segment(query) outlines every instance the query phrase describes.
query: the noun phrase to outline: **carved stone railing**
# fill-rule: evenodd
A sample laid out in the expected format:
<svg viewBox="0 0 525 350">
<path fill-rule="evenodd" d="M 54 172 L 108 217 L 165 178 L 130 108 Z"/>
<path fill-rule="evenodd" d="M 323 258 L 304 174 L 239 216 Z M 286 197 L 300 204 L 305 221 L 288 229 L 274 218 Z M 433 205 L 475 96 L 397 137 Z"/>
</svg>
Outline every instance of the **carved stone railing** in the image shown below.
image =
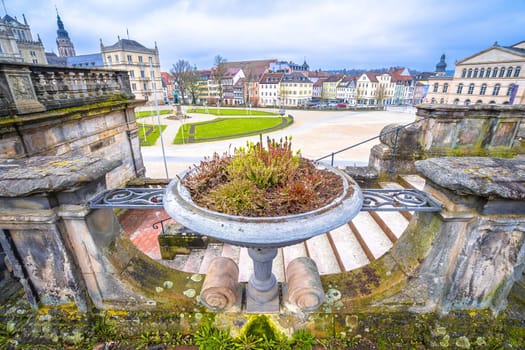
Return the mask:
<svg viewBox="0 0 525 350">
<path fill-rule="evenodd" d="M 17 115 L 46 111 L 55 109 L 79 106 L 90 103 L 102 102 L 119 98 L 133 99 L 134 96 L 131 91 L 128 73 L 124 71 L 119 71 L 108 69 L 92 69 L 43 65 L 35 65 L 12 63 L 1 63 L 0 68 L 0 116 Z"/>
</svg>

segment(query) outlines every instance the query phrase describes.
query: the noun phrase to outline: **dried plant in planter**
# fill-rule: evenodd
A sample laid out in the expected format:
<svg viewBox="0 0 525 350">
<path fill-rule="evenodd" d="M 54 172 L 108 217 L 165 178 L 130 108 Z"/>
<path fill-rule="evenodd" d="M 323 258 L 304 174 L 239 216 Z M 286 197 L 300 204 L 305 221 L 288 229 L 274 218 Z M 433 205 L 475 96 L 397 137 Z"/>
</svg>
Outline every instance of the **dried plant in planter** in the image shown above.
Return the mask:
<svg viewBox="0 0 525 350">
<path fill-rule="evenodd" d="M 206 158 L 182 180 L 182 184 L 188 189 L 194 202 L 199 205 L 214 211 L 233 215 L 255 217 L 285 216 L 310 211 L 326 205 L 342 193 L 343 185 L 341 178 L 332 172 L 316 168 L 314 163 L 300 156 L 299 152 L 294 154 L 291 148 L 291 139 L 286 138 L 278 142 L 267 138 L 266 147 L 263 146 L 262 136 L 257 144 L 250 143 L 244 148 L 235 149 L 233 155 L 226 153 L 221 156 L 216 153 L 210 158 Z"/>
</svg>

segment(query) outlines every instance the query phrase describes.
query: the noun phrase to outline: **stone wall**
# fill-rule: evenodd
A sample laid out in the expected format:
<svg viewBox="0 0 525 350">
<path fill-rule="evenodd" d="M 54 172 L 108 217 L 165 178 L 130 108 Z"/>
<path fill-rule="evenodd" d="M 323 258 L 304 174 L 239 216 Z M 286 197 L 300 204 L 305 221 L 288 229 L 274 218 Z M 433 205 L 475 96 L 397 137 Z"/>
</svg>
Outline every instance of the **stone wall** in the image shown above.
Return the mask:
<svg viewBox="0 0 525 350">
<path fill-rule="evenodd" d="M 0 158 L 7 159 L 28 158 L 38 156 L 84 155 L 122 161 L 121 166 L 107 174 L 106 178 L 108 187 L 117 187 L 138 176 L 144 176 L 145 170 L 140 151 L 137 126 L 135 121 L 134 108 L 144 102 L 132 100 L 126 76 L 116 71 L 60 68 L 44 66 L 0 65 Z"/>
</svg>

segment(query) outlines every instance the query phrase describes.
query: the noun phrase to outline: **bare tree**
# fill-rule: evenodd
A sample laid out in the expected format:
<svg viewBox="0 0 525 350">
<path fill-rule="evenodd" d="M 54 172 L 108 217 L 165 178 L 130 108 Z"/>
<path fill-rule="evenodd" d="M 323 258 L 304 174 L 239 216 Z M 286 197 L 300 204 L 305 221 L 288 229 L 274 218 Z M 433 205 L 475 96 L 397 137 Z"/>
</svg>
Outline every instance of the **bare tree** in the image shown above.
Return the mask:
<svg viewBox="0 0 525 350">
<path fill-rule="evenodd" d="M 192 104 L 196 104 L 200 91 L 200 77 L 198 72 L 197 72 L 195 68 L 188 77 L 187 88 L 188 94 L 191 96 Z"/>
<path fill-rule="evenodd" d="M 177 63 L 173 65 L 170 72 L 177 87 L 181 95 L 182 103 L 185 103 L 185 99 L 186 93 L 188 87 L 189 79 L 190 81 L 194 70 L 188 61 L 180 59 Z"/>
<path fill-rule="evenodd" d="M 375 96 L 377 101 L 377 104 L 382 105 L 383 105 L 383 103 L 386 98 L 386 91 L 385 87 L 381 84 L 380 83 L 375 92 Z"/>
<path fill-rule="evenodd" d="M 214 82 L 217 86 L 218 101 L 221 105 L 223 100 L 224 92 L 222 82 L 222 80 L 225 75 L 226 71 L 226 67 L 225 63 L 228 61 L 220 55 L 216 55 L 214 59 L 214 67 L 212 71 L 212 77 Z"/>
</svg>

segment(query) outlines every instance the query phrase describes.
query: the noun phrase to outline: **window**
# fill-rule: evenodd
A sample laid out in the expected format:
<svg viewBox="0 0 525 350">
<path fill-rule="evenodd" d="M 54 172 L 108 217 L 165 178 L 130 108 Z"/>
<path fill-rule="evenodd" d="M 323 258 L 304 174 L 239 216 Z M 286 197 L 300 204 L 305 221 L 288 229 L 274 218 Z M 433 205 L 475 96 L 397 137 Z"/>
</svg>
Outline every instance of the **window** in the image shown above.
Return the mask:
<svg viewBox="0 0 525 350">
<path fill-rule="evenodd" d="M 492 95 L 497 96 L 499 94 L 500 88 L 500 84 L 496 84 L 494 87 Z"/>
<path fill-rule="evenodd" d="M 521 67 L 516 67 L 516 70 L 514 72 L 514 77 L 519 77 L 520 73 Z"/>
<path fill-rule="evenodd" d="M 34 59 L 32 60 L 34 64 L 37 64 L 38 62 L 38 60 L 36 59 Z"/>
<path fill-rule="evenodd" d="M 134 70 L 131 70 L 129 73 L 131 78 L 135 78 Z"/>
<path fill-rule="evenodd" d="M 150 63 L 152 66 L 153 62 L 152 58 L 150 55 L 148 58 L 149 65 Z"/>
<path fill-rule="evenodd" d="M 506 68 L 502 67 L 499 74 L 499 78 L 500 78 L 504 77 L 505 73 L 505 69 Z"/>
<path fill-rule="evenodd" d="M 465 78 L 466 76 L 467 70 L 465 67 L 462 72 L 462 78 Z"/>
<path fill-rule="evenodd" d="M 467 92 L 469 95 L 473 94 L 474 89 L 474 85 L 473 83 L 469 85 L 468 92 Z"/>
<path fill-rule="evenodd" d="M 113 63 L 112 62 L 111 56 L 107 56 L 108 65 L 109 64 Z"/>
<path fill-rule="evenodd" d="M 471 104 L 471 103 L 470 99 L 466 99 L 468 100 L 465 100 L 465 105 L 467 105 L 467 106 Z"/>
<path fill-rule="evenodd" d="M 141 78 L 145 78 L 145 71 L 143 70 L 140 71 L 140 76 Z"/>
<path fill-rule="evenodd" d="M 456 105 L 460 104 L 459 103 L 459 99 L 455 99 L 453 103 Z"/>
<path fill-rule="evenodd" d="M 431 104 L 435 104 L 436 103 L 436 99 L 434 98 L 431 99 Z"/>
<path fill-rule="evenodd" d="M 443 88 L 443 93 L 446 93 L 448 89 L 448 83 L 444 83 Z"/>
<path fill-rule="evenodd" d="M 514 84 L 510 84 L 507 91 L 506 96 L 510 96 L 514 86 Z"/>
<path fill-rule="evenodd" d="M 479 77 L 482 78 L 483 78 L 485 70 L 486 69 L 482 68 L 481 67 Z"/>
<path fill-rule="evenodd" d="M 137 88 L 136 83 L 132 83 L 132 89 L 134 92 Z"/>
<path fill-rule="evenodd" d="M 478 76 L 478 68 L 475 68 L 474 71 L 473 78 L 477 78 Z"/>
<path fill-rule="evenodd" d="M 441 98 L 440 100 L 440 104 L 444 104 L 444 98 Z"/>
<path fill-rule="evenodd" d="M 491 72 L 491 68 L 489 68 L 491 67 L 487 68 L 485 77 L 488 78 L 490 77 Z"/>
<path fill-rule="evenodd" d="M 138 61 L 139 63 L 143 63 L 143 57 L 142 56 L 138 56 Z"/>
<path fill-rule="evenodd" d="M 433 92 L 438 92 L 438 85 L 439 87 L 438 83 L 434 83 L 433 88 Z"/>
<path fill-rule="evenodd" d="M 487 87 L 487 84 L 482 84 L 481 88 L 480 89 L 480 95 L 485 95 Z"/>
<path fill-rule="evenodd" d="M 458 86 L 457 90 L 457 94 L 461 94 L 462 93 L 463 85 L 461 82 Z"/>
<path fill-rule="evenodd" d="M 497 77 L 498 69 L 496 66 L 493 71 L 492 78 L 493 78 Z"/>
<path fill-rule="evenodd" d="M 127 59 L 128 63 L 132 63 L 132 56 L 131 55 L 127 55 Z"/>
<path fill-rule="evenodd" d="M 143 83 L 143 90 L 145 90 L 146 92 L 147 88 L 147 84 L 145 83 Z"/>
<path fill-rule="evenodd" d="M 471 78 L 472 74 L 472 68 L 469 68 L 468 71 L 467 78 Z"/>
<path fill-rule="evenodd" d="M 30 51 L 30 55 L 33 57 L 36 57 L 36 52 L 34 51 Z"/>
<path fill-rule="evenodd" d="M 506 77 L 509 78 L 512 76 L 513 67 L 509 67 L 507 71 Z"/>
<path fill-rule="evenodd" d="M 118 55 L 114 55 L 115 64 L 116 63 L 118 63 L 119 62 Z"/>
</svg>

